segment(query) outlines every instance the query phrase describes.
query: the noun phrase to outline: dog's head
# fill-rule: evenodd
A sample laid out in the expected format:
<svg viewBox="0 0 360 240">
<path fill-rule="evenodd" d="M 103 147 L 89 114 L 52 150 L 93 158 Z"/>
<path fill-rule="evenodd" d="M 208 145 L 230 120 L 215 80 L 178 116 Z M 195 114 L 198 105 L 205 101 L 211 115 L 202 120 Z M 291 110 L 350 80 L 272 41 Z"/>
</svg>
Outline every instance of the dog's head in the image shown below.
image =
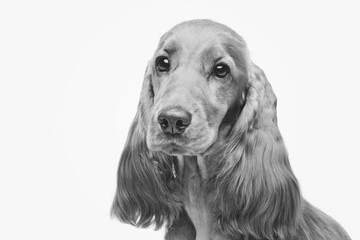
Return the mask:
<svg viewBox="0 0 360 240">
<path fill-rule="evenodd" d="M 232 30 L 224 25 L 207 20 L 194 20 L 177 25 L 162 37 L 158 47 L 146 70 L 138 109 L 119 163 L 117 191 L 113 207 L 113 214 L 121 220 L 137 226 L 144 227 L 154 224 L 159 227 L 166 222 L 171 223 L 183 209 L 181 188 L 176 188 L 178 183 L 174 176 L 173 158 L 178 155 L 200 155 L 204 160 L 208 177 L 204 182 L 205 189 L 218 231 L 232 239 L 241 235 L 246 237 L 270 239 L 291 235 L 295 230 L 301 204 L 300 191 L 289 164 L 286 150 L 277 126 L 276 109 L 276 98 L 262 70 L 250 61 L 244 40 Z"/>
<path fill-rule="evenodd" d="M 163 151 L 172 155 L 195 155 L 204 154 L 209 147 L 217 140 L 219 129 L 227 127 L 239 112 L 241 106 L 248 77 L 248 56 L 245 43 L 241 37 L 226 26 L 209 21 L 194 21 L 183 23 L 173 28 L 162 37 L 154 56 L 149 63 L 145 77 L 146 84 L 143 89 L 143 102 L 150 102 L 143 105 L 142 111 L 146 113 L 145 126 L 147 146 L 154 151 Z"/>
</svg>

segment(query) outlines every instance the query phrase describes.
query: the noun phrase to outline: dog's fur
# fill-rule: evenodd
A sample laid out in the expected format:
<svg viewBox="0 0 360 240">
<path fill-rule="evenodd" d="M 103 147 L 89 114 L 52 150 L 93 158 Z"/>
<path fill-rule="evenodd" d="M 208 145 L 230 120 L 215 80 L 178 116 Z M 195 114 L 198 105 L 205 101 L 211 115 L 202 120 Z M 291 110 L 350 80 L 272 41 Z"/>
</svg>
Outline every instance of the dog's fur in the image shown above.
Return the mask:
<svg viewBox="0 0 360 240">
<path fill-rule="evenodd" d="M 350 239 L 341 226 L 302 198 L 297 180 L 292 172 L 283 140 L 277 126 L 276 107 L 276 97 L 262 70 L 250 60 L 245 42 L 238 34 L 226 26 L 209 20 L 192 20 L 177 25 L 162 37 L 154 56 L 147 67 L 137 112 L 119 163 L 117 189 L 111 213 L 121 221 L 140 227 L 155 225 L 158 229 L 165 224 L 167 229 L 165 239 L 198 239 L 215 240 L 264 239 L 309 240 Z M 157 119 L 158 113 L 169 107 L 178 107 L 192 114 L 191 123 L 179 137 L 169 136 L 162 131 Z M 221 79 L 214 75 L 214 66 L 220 62 L 229 66 L 230 73 Z M 161 72 L 154 65 L 159 56 L 166 56 L 170 61 L 170 70 Z"/>
</svg>

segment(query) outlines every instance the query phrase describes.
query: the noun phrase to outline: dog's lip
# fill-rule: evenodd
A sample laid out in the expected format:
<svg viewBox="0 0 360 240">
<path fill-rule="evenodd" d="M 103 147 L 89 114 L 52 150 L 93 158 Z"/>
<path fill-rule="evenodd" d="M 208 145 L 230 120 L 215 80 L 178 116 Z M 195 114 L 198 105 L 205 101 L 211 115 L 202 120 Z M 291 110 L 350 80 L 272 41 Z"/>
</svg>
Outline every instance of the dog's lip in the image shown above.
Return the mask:
<svg viewBox="0 0 360 240">
<path fill-rule="evenodd" d="M 179 145 L 184 144 L 188 142 L 188 138 L 183 135 L 185 134 L 178 134 L 173 135 L 166 133 L 164 133 L 162 139 L 163 140 L 163 144 L 174 144 Z"/>
<path fill-rule="evenodd" d="M 153 140 L 149 146 L 151 146 L 151 148 L 160 150 L 163 149 L 170 148 L 174 148 L 183 149 L 186 144 L 189 143 L 185 140 L 187 139 L 178 138 L 174 138 L 162 137 L 164 138 L 159 138 L 154 141 Z"/>
</svg>

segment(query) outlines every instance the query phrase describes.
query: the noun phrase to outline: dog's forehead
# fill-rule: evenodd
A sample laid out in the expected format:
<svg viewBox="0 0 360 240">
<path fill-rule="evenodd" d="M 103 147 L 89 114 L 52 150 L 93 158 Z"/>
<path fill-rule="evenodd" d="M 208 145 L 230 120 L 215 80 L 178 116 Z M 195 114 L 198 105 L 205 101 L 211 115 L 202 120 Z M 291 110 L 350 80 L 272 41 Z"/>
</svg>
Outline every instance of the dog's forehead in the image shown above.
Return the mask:
<svg viewBox="0 0 360 240">
<path fill-rule="evenodd" d="M 224 40 L 221 33 L 213 31 L 213 29 L 205 28 L 201 29 L 197 27 L 185 27 L 181 28 L 174 29 L 165 39 L 159 47 L 164 49 L 168 52 L 180 51 L 180 50 L 192 52 L 198 52 L 209 46 L 218 45 L 220 46 Z M 215 47 L 210 49 L 215 50 Z"/>
</svg>

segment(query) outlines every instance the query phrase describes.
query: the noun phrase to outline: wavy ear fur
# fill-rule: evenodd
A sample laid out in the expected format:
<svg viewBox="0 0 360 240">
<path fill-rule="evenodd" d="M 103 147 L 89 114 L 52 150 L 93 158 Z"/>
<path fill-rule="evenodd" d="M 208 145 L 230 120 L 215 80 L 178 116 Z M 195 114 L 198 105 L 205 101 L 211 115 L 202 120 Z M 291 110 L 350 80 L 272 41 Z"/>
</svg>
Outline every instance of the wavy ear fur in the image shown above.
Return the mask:
<svg viewBox="0 0 360 240">
<path fill-rule="evenodd" d="M 276 98 L 269 83 L 261 69 L 254 64 L 249 69 L 248 87 L 246 93 L 246 101 L 234 126 L 222 145 L 214 155 L 208 156 L 211 166 L 207 167 L 210 171 L 208 183 L 209 199 L 220 227 L 219 231 L 231 239 L 238 239 L 239 235 L 243 235 L 245 239 L 276 239 L 291 236 L 294 232 L 300 214 L 301 200 L 299 187 L 296 179 L 292 172 L 285 147 L 277 125 L 276 112 Z"/>
<path fill-rule="evenodd" d="M 153 93 L 150 73 L 146 73 L 143 84 L 142 91 L 137 113 L 130 129 L 126 143 L 120 159 L 118 170 L 117 188 L 111 212 L 113 216 L 124 222 L 140 227 L 147 227 L 155 223 L 155 228 L 159 228 L 166 222 L 171 223 L 178 215 L 181 208 L 179 200 L 176 195 L 172 190 L 174 182 L 172 178 L 172 157 L 161 152 L 154 152 L 149 150 L 146 144 L 146 125 L 148 117 L 148 112 L 153 108 Z"/>
</svg>

